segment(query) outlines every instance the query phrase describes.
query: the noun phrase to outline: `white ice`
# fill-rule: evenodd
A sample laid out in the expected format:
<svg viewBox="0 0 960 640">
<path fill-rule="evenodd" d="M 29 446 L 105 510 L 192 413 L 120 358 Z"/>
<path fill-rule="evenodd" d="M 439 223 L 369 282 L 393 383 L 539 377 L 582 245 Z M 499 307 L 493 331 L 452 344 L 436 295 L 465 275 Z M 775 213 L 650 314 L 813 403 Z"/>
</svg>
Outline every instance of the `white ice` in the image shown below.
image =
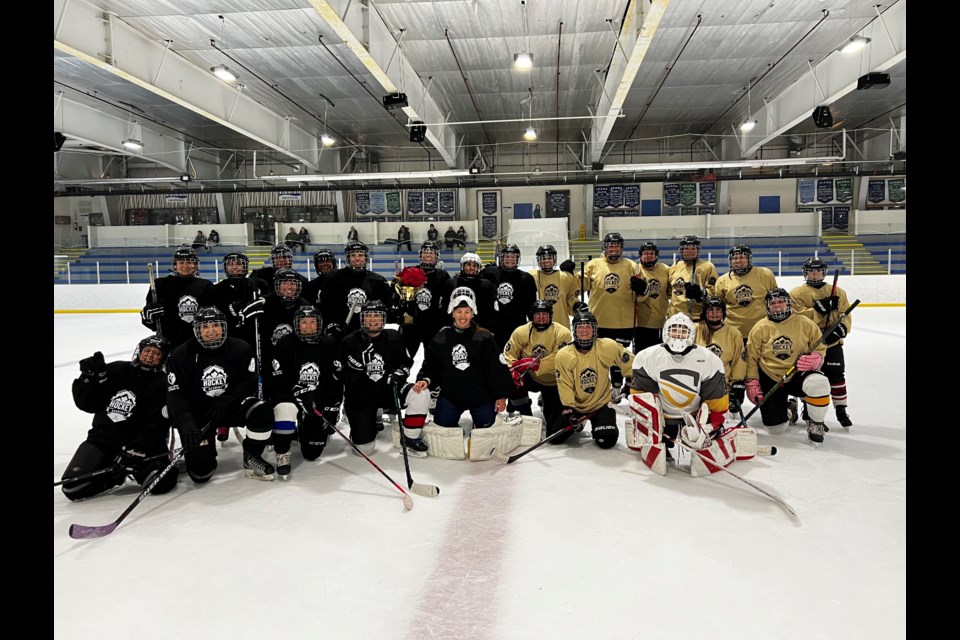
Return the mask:
<svg viewBox="0 0 960 640">
<path fill-rule="evenodd" d="M 665 478 L 651 473 L 621 441 L 613 450 L 598 450 L 585 432 L 575 445 L 546 445 L 513 464 L 413 458 L 413 479 L 441 487 L 438 498 L 414 497 L 415 509 L 404 512 L 401 493 L 335 434 L 319 462 L 304 462 L 294 447 L 294 469 L 289 481 L 261 482 L 243 477 L 239 444 L 231 438 L 220 451 L 218 471 L 210 483 L 199 487 L 183 475 L 173 493 L 147 497 L 109 537 L 91 540 L 69 539 L 69 524 L 100 525 L 112 522 L 141 492 L 133 483 L 91 500 L 73 504 L 54 488 L 54 636 L 72 640 L 132 637 L 144 640 L 180 637 L 245 639 L 352 638 L 475 640 L 571 638 L 732 639 L 904 638 L 906 634 L 906 557 L 905 308 L 860 307 L 846 349 L 850 414 L 856 426 L 845 432 L 829 410 L 825 442 L 814 450 L 800 426 L 779 437 L 768 435 L 754 415 L 761 445 L 776 444 L 779 455 L 734 463 L 729 469 L 789 502 L 798 517 L 726 473 L 699 479 L 672 469 Z M 74 314 L 54 316 L 54 480 L 59 479 L 92 418 L 73 407 L 70 390 L 79 359 L 100 350 L 111 360 L 128 358 L 144 330 L 133 314 Z M 387 429 L 380 435 L 374 460 L 397 482 L 406 487 L 402 456 L 390 446 Z"/>
</svg>

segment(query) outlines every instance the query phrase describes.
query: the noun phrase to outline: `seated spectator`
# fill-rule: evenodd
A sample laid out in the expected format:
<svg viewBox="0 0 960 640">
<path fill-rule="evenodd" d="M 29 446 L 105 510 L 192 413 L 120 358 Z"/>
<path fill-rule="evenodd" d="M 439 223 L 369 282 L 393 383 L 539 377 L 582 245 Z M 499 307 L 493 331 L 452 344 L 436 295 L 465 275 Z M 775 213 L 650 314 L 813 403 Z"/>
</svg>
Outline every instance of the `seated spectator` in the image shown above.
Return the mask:
<svg viewBox="0 0 960 640">
<path fill-rule="evenodd" d="M 214 246 L 220 246 L 220 240 L 219 233 L 212 229 L 208 237 L 209 245 Z"/>
<path fill-rule="evenodd" d="M 301 251 L 306 252 L 307 247 L 310 243 L 310 236 L 308 230 L 302 225 L 298 234 L 300 242 Z"/>
<path fill-rule="evenodd" d="M 453 250 L 454 245 L 458 243 L 457 233 L 451 224 L 445 233 L 444 237 L 446 246 L 448 250 Z"/>
<path fill-rule="evenodd" d="M 461 249 L 465 249 L 465 245 L 467 238 L 467 234 L 464 227 L 461 225 L 456 233 L 457 241 L 459 244 Z"/>
<path fill-rule="evenodd" d="M 347 237 L 347 242 L 355 241 L 359 241 L 358 232 L 353 225 L 351 226 L 348 232 Z"/>
<path fill-rule="evenodd" d="M 209 248 L 206 243 L 207 242 L 206 238 L 203 233 L 202 230 L 198 230 L 197 233 L 192 242 L 192 248 L 195 250 L 202 248 L 209 252 Z"/>
<path fill-rule="evenodd" d="M 294 227 L 290 227 L 289 231 L 286 235 L 284 240 L 284 244 L 295 254 L 300 244 L 300 237 Z"/>
<path fill-rule="evenodd" d="M 427 241 L 437 242 L 439 238 L 439 232 L 435 227 L 433 223 L 431 223 L 427 232 Z"/>
</svg>

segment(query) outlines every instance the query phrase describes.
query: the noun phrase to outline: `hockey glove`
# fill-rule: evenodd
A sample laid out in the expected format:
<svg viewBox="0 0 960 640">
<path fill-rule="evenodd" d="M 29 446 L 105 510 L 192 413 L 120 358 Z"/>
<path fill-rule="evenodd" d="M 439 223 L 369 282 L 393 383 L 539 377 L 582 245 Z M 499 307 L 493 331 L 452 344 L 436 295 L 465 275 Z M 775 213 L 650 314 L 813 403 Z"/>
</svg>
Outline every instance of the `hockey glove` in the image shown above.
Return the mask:
<svg viewBox="0 0 960 640">
<path fill-rule="evenodd" d="M 711 437 L 717 437 L 713 434 L 719 435 L 723 427 L 725 418 L 725 413 L 717 412 L 711 410 L 708 415 L 708 421 L 712 428 Z"/>
<path fill-rule="evenodd" d="M 247 303 L 238 301 L 231 304 L 231 312 L 239 318 L 239 327 L 250 321 L 256 316 L 264 313 L 265 298 L 258 297 L 252 301 Z"/>
<path fill-rule="evenodd" d="M 180 420 L 177 429 L 184 452 L 188 453 L 196 451 L 199 447 L 202 439 L 202 435 L 201 430 L 189 416 Z"/>
<path fill-rule="evenodd" d="M 315 407 L 315 395 L 314 393 L 316 388 L 310 385 L 296 384 L 293 389 L 293 394 L 296 401 L 306 413 L 312 415 Z"/>
<path fill-rule="evenodd" d="M 82 359 L 79 363 L 82 375 L 88 381 L 95 381 L 98 383 L 102 383 L 106 381 L 106 365 L 102 352 L 98 351 L 93 356 Z"/>
<path fill-rule="evenodd" d="M 574 261 L 567 259 L 562 262 L 559 266 L 559 269 L 568 273 L 573 274 L 575 270 L 575 265 Z"/>
<path fill-rule="evenodd" d="M 846 337 L 847 333 L 846 329 L 842 324 L 838 324 L 830 334 L 824 336 L 824 343 L 830 346 L 836 343 L 840 340 Z"/>
<path fill-rule="evenodd" d="M 746 387 L 744 381 L 736 381 L 731 383 L 731 388 L 729 394 L 729 409 L 731 413 L 739 413 L 741 410 L 741 406 L 745 396 Z"/>
<path fill-rule="evenodd" d="M 697 284 L 688 282 L 684 284 L 684 290 L 686 298 L 699 302 L 702 302 L 704 295 L 703 289 Z"/>
<path fill-rule="evenodd" d="M 745 382 L 745 388 L 746 396 L 754 405 L 758 405 L 763 399 L 763 395 L 760 384 L 758 379 L 750 379 Z"/>
<path fill-rule="evenodd" d="M 117 469 L 117 475 L 121 477 L 128 475 L 133 475 L 144 461 L 146 457 L 144 453 L 124 445 L 114 461 Z"/>
<path fill-rule="evenodd" d="M 409 369 L 400 367 L 396 369 L 396 370 L 387 376 L 386 381 L 388 385 L 400 388 L 406 383 L 410 372 Z"/>
<path fill-rule="evenodd" d="M 638 295 L 644 295 L 648 288 L 648 283 L 643 277 L 638 274 L 631 276 L 630 283 L 631 290 Z"/>
<path fill-rule="evenodd" d="M 798 358 L 797 365 L 797 369 L 802 372 L 811 371 L 819 371 L 820 368 L 823 362 L 823 356 L 817 352 L 810 352 L 812 353 L 802 355 Z"/>
<path fill-rule="evenodd" d="M 573 304 L 572 309 L 573 315 L 581 311 L 588 311 L 589 307 L 587 303 L 582 301 L 578 301 Z"/>
<path fill-rule="evenodd" d="M 158 302 L 149 303 L 141 310 L 141 321 L 143 325 L 150 329 L 155 331 L 160 318 L 164 313 L 163 303 L 158 301 Z"/>
</svg>

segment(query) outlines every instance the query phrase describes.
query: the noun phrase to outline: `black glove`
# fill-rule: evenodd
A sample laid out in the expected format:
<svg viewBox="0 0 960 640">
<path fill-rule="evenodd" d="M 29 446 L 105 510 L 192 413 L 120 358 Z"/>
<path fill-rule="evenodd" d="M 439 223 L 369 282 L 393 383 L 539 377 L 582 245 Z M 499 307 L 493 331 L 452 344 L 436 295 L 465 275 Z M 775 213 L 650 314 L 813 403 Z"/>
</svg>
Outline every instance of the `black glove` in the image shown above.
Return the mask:
<svg viewBox="0 0 960 640">
<path fill-rule="evenodd" d="M 630 283 L 631 290 L 638 295 L 644 295 L 648 288 L 648 283 L 643 277 L 638 274 L 631 276 Z"/>
<path fill-rule="evenodd" d="M 338 342 L 343 333 L 343 329 L 340 324 L 335 322 L 331 322 L 325 326 L 324 330 L 324 334 L 333 338 Z"/>
<path fill-rule="evenodd" d="M 573 274 L 575 270 L 575 264 L 573 260 L 567 259 L 562 262 L 559 266 L 559 269 L 568 273 Z"/>
<path fill-rule="evenodd" d="M 731 385 L 729 396 L 730 401 L 735 400 L 741 405 L 745 397 L 746 389 L 746 385 L 744 381 L 733 381 Z"/>
<path fill-rule="evenodd" d="M 572 313 L 575 314 L 581 311 L 589 311 L 589 306 L 586 302 L 578 301 L 573 304 L 572 309 Z"/>
<path fill-rule="evenodd" d="M 847 333 L 845 326 L 842 323 L 837 325 L 830 335 L 824 336 L 824 343 L 829 346 L 835 344 L 840 340 L 846 337 Z"/>
<path fill-rule="evenodd" d="M 684 284 L 685 296 L 689 299 L 699 302 L 703 301 L 704 294 L 703 289 L 697 284 L 688 282 Z"/>
<path fill-rule="evenodd" d="M 324 407 L 322 411 L 324 421 L 328 424 L 326 429 L 329 434 L 333 432 L 329 425 L 335 425 L 339 422 L 340 410 L 340 404 L 336 404 L 332 406 Z"/>
<path fill-rule="evenodd" d="M 123 477 L 130 475 L 134 475 L 146 458 L 145 454 L 130 447 L 124 446 L 116 457 L 114 462 L 117 468 L 117 475 Z"/>
<path fill-rule="evenodd" d="M 386 381 L 388 385 L 394 385 L 401 386 L 406 383 L 408 377 L 410 372 L 409 369 L 403 368 L 399 368 L 387 376 Z"/>
<path fill-rule="evenodd" d="M 813 302 L 813 308 L 822 315 L 828 315 L 830 312 L 838 309 L 839 300 L 838 296 L 829 296 L 829 297 Z"/>
<path fill-rule="evenodd" d="M 202 434 L 201 430 L 191 418 L 185 418 L 180 421 L 176 427 L 179 434 L 180 439 L 184 452 L 194 452 L 199 448 L 202 438 Z"/>
<path fill-rule="evenodd" d="M 106 381 L 106 365 L 102 352 L 97 351 L 93 356 L 79 360 L 79 364 L 82 375 L 90 381 L 94 381 L 101 383 Z"/>
<path fill-rule="evenodd" d="M 297 402 L 306 413 L 312 415 L 315 407 L 315 387 L 308 385 L 298 384 L 293 387 L 293 394 Z"/>
<path fill-rule="evenodd" d="M 231 313 L 239 318 L 239 327 L 264 312 L 265 298 L 261 297 L 257 297 L 253 301 L 249 302 L 236 301 L 230 304 Z"/>
<path fill-rule="evenodd" d="M 213 409 L 210 420 L 213 427 L 232 426 L 239 426 L 238 414 L 240 409 L 240 404 L 235 397 L 229 394 L 223 394 L 213 399 Z"/>
<path fill-rule="evenodd" d="M 164 307 L 162 302 L 158 301 L 147 304 L 141 311 L 141 321 L 144 326 L 153 330 L 156 330 L 160 317 L 164 314 Z"/>
<path fill-rule="evenodd" d="M 631 387 L 630 383 L 625 381 L 623 385 L 619 391 L 620 398 L 621 400 L 626 398 L 630 395 L 631 391 Z"/>
</svg>

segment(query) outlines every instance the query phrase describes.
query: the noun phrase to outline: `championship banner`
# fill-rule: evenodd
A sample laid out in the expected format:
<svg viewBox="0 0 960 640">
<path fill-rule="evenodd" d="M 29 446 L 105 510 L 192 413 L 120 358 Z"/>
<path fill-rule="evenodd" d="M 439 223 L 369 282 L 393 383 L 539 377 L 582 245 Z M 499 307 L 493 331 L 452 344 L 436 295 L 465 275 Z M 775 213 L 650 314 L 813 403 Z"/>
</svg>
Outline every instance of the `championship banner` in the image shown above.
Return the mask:
<svg viewBox="0 0 960 640">
<path fill-rule="evenodd" d="M 435 214 L 438 210 L 438 193 L 435 191 L 424 192 L 424 211 L 428 214 Z"/>
<path fill-rule="evenodd" d="M 370 192 L 355 192 L 355 198 L 356 216 L 368 216 L 371 214 L 370 205 Z"/>
<path fill-rule="evenodd" d="M 880 203 L 886 200 L 886 180 L 880 179 L 870 179 L 868 182 L 868 190 L 867 201 L 873 203 Z"/>
<path fill-rule="evenodd" d="M 453 191 L 441 191 L 439 194 L 439 212 L 443 214 L 453 214 L 454 212 L 455 195 Z"/>
<path fill-rule="evenodd" d="M 696 204 L 697 200 L 697 183 L 688 182 L 688 183 L 680 183 L 680 204 L 684 206 L 691 206 Z"/>
<path fill-rule="evenodd" d="M 663 186 L 663 199 L 665 207 L 675 207 L 680 204 L 681 193 L 680 192 L 681 188 L 679 183 L 665 183 Z"/>
<path fill-rule="evenodd" d="M 700 202 L 703 205 L 711 206 L 716 204 L 716 182 L 701 182 L 699 186 Z M 706 213 L 705 211 L 701 213 Z"/>
<path fill-rule="evenodd" d="M 596 185 L 593 192 L 594 202 L 594 209 L 602 209 L 610 207 L 609 191 L 609 187 L 605 185 Z"/>
<path fill-rule="evenodd" d="M 546 217 L 551 218 L 568 217 L 570 213 L 570 190 L 546 191 L 546 199 L 547 213 Z"/>
<path fill-rule="evenodd" d="M 905 179 L 901 178 L 897 178 L 895 179 L 891 179 L 887 181 L 887 185 L 889 193 L 889 201 L 896 203 L 904 202 L 906 198 L 906 190 Z"/>
<path fill-rule="evenodd" d="M 841 178 L 839 179 L 835 179 L 834 184 L 836 192 L 836 201 L 843 203 L 848 203 L 852 202 L 853 196 L 853 178 Z"/>
<path fill-rule="evenodd" d="M 798 181 L 798 204 L 807 204 L 815 202 L 815 181 L 812 179 L 802 179 Z"/>
<path fill-rule="evenodd" d="M 833 179 L 828 178 L 826 179 L 818 179 L 816 187 L 817 191 L 817 201 L 823 204 L 831 203 L 834 199 L 834 184 Z"/>
<path fill-rule="evenodd" d="M 393 215 L 398 215 L 402 212 L 401 201 L 401 197 L 398 191 L 386 192 L 386 204 L 387 212 Z"/>
<path fill-rule="evenodd" d="M 637 184 L 633 185 L 624 185 L 624 206 L 630 208 L 635 208 L 640 206 L 640 186 Z"/>
<path fill-rule="evenodd" d="M 500 190 L 494 190 L 490 191 L 478 191 L 479 204 L 478 208 L 481 214 L 480 225 L 480 233 L 483 238 L 493 240 L 498 237 L 500 205 Z"/>
<path fill-rule="evenodd" d="M 385 213 L 386 209 L 386 205 L 385 194 L 382 192 L 370 192 L 370 211 L 376 215 L 381 215 Z"/>
<path fill-rule="evenodd" d="M 423 193 L 418 191 L 410 191 L 407 195 L 407 199 L 408 203 L 407 208 L 409 214 L 416 215 L 421 214 L 423 210 Z"/>
</svg>

